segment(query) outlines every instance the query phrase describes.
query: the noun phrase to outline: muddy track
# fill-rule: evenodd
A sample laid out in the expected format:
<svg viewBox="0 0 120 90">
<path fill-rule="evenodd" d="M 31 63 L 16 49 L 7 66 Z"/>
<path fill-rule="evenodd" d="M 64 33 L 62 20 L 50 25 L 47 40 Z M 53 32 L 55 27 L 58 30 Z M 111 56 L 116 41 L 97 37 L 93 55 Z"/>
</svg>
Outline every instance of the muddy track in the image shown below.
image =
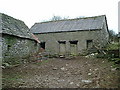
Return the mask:
<svg viewBox="0 0 120 90">
<path fill-rule="evenodd" d="M 97 59 L 81 57 L 77 57 L 69 60 L 62 58 L 53 58 L 41 61 L 33 62 L 24 64 L 17 67 L 6 69 L 3 70 L 3 87 L 7 87 L 28 88 L 68 88 L 116 88 L 120 85 L 119 78 L 119 71 L 114 69 L 112 66 L 112 63 L 104 59 Z"/>
</svg>

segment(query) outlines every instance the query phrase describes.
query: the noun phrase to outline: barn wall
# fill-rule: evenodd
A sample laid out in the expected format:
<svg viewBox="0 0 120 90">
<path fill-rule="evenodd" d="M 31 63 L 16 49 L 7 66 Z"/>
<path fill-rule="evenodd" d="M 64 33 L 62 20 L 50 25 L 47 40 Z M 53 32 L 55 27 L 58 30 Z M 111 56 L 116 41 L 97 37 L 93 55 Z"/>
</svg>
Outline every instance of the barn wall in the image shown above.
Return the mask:
<svg viewBox="0 0 120 90">
<path fill-rule="evenodd" d="M 27 58 L 32 54 L 36 53 L 38 51 L 39 47 L 39 45 L 33 40 L 21 38 L 13 36 L 7 35 L 2 35 L 2 43 L 3 41 L 2 46 L 2 50 L 3 62 L 7 62 L 11 64 L 13 64 L 20 63 L 22 59 Z"/>
<path fill-rule="evenodd" d="M 104 46 L 108 43 L 109 39 L 109 33 L 107 28 L 107 24 L 104 20 L 103 24 L 104 22 L 102 30 L 100 31 L 101 39 L 102 40 L 100 40 L 102 45 L 100 46 Z"/>
<path fill-rule="evenodd" d="M 59 52 L 59 45 L 58 41 L 66 41 L 66 53 L 70 53 L 70 44 L 69 40 L 70 41 L 78 40 L 77 47 L 78 51 L 77 49 L 78 53 L 81 53 L 84 48 L 85 50 L 87 46 L 86 45 L 86 40 L 93 40 L 93 43 L 96 45 L 101 46 L 99 47 L 105 46 L 108 41 L 108 37 L 109 38 L 107 34 L 109 33 L 105 32 L 107 33 L 103 33 L 106 31 L 102 30 L 95 30 L 97 31 L 93 30 L 95 31 L 83 31 L 69 32 L 53 33 L 39 34 L 35 34 L 41 41 L 42 42 L 46 42 L 46 51 L 50 52 L 52 54 L 58 54 Z"/>
</svg>

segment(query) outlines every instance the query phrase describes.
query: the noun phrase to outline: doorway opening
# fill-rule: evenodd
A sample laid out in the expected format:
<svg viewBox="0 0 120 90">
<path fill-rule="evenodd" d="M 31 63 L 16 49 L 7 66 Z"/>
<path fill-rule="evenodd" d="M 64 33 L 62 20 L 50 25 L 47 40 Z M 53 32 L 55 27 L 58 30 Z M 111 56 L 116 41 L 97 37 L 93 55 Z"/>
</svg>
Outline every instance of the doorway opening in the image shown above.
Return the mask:
<svg viewBox="0 0 120 90">
<path fill-rule="evenodd" d="M 45 49 L 45 42 L 41 42 L 40 44 L 41 48 Z"/>
<path fill-rule="evenodd" d="M 77 46 L 78 40 L 73 40 L 75 41 L 69 41 L 70 43 L 70 53 L 76 55 L 77 55 L 77 50 L 78 52 L 77 48 L 78 50 Z"/>
<path fill-rule="evenodd" d="M 87 49 L 89 49 L 93 47 L 93 40 L 87 40 Z"/>
<path fill-rule="evenodd" d="M 58 41 L 59 45 L 59 54 L 64 55 L 66 52 L 66 41 Z"/>
</svg>

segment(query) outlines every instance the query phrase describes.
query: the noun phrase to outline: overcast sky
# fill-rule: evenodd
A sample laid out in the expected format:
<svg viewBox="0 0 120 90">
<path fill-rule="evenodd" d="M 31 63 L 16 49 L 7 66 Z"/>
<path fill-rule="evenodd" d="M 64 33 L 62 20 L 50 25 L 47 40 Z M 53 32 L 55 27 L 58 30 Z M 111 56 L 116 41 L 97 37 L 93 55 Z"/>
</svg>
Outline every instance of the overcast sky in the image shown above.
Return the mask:
<svg viewBox="0 0 120 90">
<path fill-rule="evenodd" d="M 73 18 L 81 16 L 86 16 L 84 17 L 91 16 L 106 15 L 107 17 L 108 24 L 108 28 L 114 30 L 117 34 L 118 30 L 118 1 L 120 0 L 0 0 L 0 12 L 3 13 L 4 13 L 13 17 L 21 20 L 24 21 L 29 28 L 35 23 L 37 22 L 41 22 L 45 20 L 49 20 L 54 15 L 64 17 L 70 16 L 68 17 Z"/>
</svg>

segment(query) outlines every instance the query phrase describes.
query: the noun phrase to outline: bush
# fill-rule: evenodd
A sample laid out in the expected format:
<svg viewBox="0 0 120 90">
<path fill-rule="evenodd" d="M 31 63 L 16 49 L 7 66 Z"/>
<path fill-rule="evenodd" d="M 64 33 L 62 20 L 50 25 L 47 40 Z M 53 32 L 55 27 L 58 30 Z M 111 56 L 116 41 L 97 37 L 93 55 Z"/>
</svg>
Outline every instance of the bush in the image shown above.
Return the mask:
<svg viewBox="0 0 120 90">
<path fill-rule="evenodd" d="M 108 50 L 115 50 L 119 49 L 119 43 L 111 43 L 110 45 L 109 43 L 105 49 Z"/>
<path fill-rule="evenodd" d="M 115 63 L 113 64 L 120 64 L 120 58 L 110 58 L 107 60 L 112 61 Z"/>
</svg>

